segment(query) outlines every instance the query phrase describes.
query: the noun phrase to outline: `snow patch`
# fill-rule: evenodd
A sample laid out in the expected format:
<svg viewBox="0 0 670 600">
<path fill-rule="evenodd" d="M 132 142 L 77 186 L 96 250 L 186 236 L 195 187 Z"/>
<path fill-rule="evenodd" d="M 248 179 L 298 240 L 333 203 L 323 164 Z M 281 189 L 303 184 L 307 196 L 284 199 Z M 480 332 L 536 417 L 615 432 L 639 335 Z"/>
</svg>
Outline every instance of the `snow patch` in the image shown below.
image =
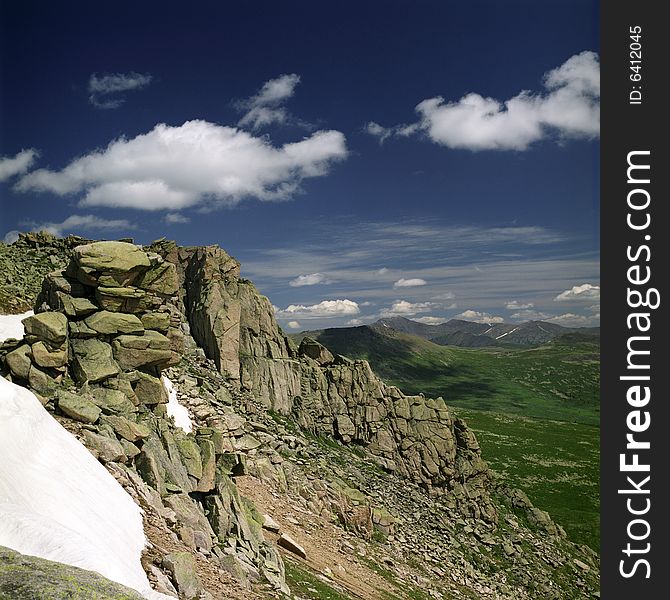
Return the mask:
<svg viewBox="0 0 670 600">
<path fill-rule="evenodd" d="M 516 327 L 510 331 L 500 335 L 495 338 L 496 340 L 499 339 L 500 339 L 518 330 L 519 328 L 520 327 Z"/>
<path fill-rule="evenodd" d="M 22 314 L 10 315 L 0 315 L 0 342 L 10 338 L 18 339 L 22 339 L 24 335 L 24 327 L 22 323 L 23 319 L 34 314 L 32 310 L 30 310 Z"/>
<path fill-rule="evenodd" d="M 187 408 L 179 403 L 177 396 L 177 393 L 171 381 L 164 374 L 162 377 L 163 385 L 168 393 L 169 399 L 167 406 L 167 414 L 173 418 L 176 426 L 188 433 L 192 432 L 193 428 L 193 424 L 189 415 Z"/>
</svg>

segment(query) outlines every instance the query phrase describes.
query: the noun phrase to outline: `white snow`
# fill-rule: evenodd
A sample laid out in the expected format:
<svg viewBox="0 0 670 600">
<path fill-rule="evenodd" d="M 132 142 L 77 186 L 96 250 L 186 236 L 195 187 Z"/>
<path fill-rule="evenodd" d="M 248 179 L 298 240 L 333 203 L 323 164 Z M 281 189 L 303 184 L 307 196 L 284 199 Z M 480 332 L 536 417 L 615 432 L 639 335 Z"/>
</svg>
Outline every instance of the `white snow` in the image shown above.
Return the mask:
<svg viewBox="0 0 670 600">
<path fill-rule="evenodd" d="M 146 543 L 140 509 L 117 481 L 76 438 L 64 429 L 43 407 L 33 393 L 0 377 L 0 544 L 22 553 L 95 571 L 112 580 L 137 590 L 150 600 L 165 599 L 169 597 L 152 590 L 140 562 L 141 553 Z M 26 315 L 3 316 L 1 338 L 15 336 L 17 322 Z"/>
<path fill-rule="evenodd" d="M 498 336 L 494 339 L 500 339 L 518 330 L 520 328 L 518 327 L 517 327 L 513 329 L 512 330 L 500 335 L 501 336 Z"/>
<path fill-rule="evenodd" d="M 10 338 L 22 339 L 24 334 L 24 328 L 21 320 L 34 314 L 33 311 L 28 311 L 22 314 L 12 315 L 0 315 L 0 342 Z"/>
<path fill-rule="evenodd" d="M 177 393 L 170 379 L 163 375 L 162 378 L 163 384 L 169 396 L 169 400 L 167 406 L 167 412 L 174 420 L 176 426 L 189 433 L 193 430 L 193 425 L 188 412 L 187 408 L 180 404 L 177 397 Z"/>
</svg>

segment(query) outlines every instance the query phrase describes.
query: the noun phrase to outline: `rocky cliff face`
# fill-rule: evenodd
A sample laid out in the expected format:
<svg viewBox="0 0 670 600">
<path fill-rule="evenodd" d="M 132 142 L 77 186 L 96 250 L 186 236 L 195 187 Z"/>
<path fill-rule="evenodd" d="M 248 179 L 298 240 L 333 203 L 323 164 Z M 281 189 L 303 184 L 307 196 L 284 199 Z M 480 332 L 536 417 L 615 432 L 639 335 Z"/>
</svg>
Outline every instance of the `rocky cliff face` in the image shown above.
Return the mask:
<svg viewBox="0 0 670 600">
<path fill-rule="evenodd" d="M 463 501 L 463 507 L 468 513 L 493 519 L 496 513 L 488 499 L 489 472 L 480 454 L 476 438 L 463 421 L 452 416 L 442 398 L 434 400 L 419 396 L 407 397 L 397 388 L 385 384 L 374 374 L 366 361 L 352 361 L 342 356 L 335 357 L 313 339 L 296 349 L 287 336 L 283 335 L 275 321 L 272 306 L 248 281 L 240 279 L 240 264 L 218 247 L 179 249 L 171 242 L 156 243 L 151 249 L 165 258 L 181 276 L 182 298 L 193 336 L 221 371 L 264 402 L 269 409 L 294 417 L 303 428 L 347 443 L 364 447 L 383 468 L 415 481 L 438 493 L 448 491 Z"/>
</svg>

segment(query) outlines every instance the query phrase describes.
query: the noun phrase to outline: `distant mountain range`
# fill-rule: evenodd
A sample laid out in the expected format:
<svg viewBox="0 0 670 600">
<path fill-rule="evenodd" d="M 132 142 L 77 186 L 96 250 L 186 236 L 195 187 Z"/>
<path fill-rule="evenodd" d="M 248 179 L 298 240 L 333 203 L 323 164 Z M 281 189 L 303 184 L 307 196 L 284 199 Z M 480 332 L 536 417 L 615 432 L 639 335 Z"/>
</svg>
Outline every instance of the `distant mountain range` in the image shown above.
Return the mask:
<svg viewBox="0 0 670 600">
<path fill-rule="evenodd" d="M 370 330 L 368 334 L 379 333 L 384 334 L 390 330 L 422 338 L 443 346 L 457 346 L 470 348 L 500 346 L 538 346 L 549 342 L 559 337 L 568 336 L 577 340 L 599 342 L 600 327 L 578 328 L 570 328 L 543 321 L 530 321 L 518 324 L 498 323 L 489 324 L 453 319 L 438 325 L 429 325 L 402 317 L 382 318 L 370 325 L 338 329 L 338 338 L 346 337 L 349 331 L 355 339 L 365 335 L 365 329 Z M 304 331 L 290 336 L 299 340 L 306 336 L 320 338 L 332 330 Z"/>
</svg>

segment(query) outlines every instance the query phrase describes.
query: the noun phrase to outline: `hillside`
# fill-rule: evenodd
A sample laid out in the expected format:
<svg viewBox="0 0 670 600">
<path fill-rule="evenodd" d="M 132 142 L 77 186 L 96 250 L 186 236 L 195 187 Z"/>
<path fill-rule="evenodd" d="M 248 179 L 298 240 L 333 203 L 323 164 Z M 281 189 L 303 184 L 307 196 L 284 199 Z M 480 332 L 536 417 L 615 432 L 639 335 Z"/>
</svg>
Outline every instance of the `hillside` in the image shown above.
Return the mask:
<svg viewBox="0 0 670 600">
<path fill-rule="evenodd" d="M 507 479 L 491 472 L 474 429 L 442 399 L 409 393 L 378 378 L 368 362 L 334 354 L 317 342 L 303 341 L 298 348 L 278 329 L 269 300 L 239 275 L 241 265 L 217 246 L 183 248 L 163 240 L 145 248 L 125 242 L 99 242 L 64 248 L 60 240 L 41 238 L 37 249 L 23 237 L 10 252 L 0 244 L 0 254 L 11 256 L 14 272 L 35 273 L 26 267 L 47 249 L 61 256 L 66 268 L 45 274 L 34 303 L 35 314 L 23 319 L 26 335 L 0 344 L 0 368 L 11 397 L 27 397 L 37 420 L 65 430 L 111 474 L 110 485 L 142 508 L 143 532 L 150 544 L 138 559 L 109 548 L 143 570 L 154 591 L 182 599 L 219 598 L 483 599 L 568 599 L 593 596 L 598 591 L 598 554 L 572 542 L 548 513 L 516 488 L 513 473 Z M 79 539 L 98 544 L 100 535 L 86 527 L 63 542 L 61 533 L 83 501 L 92 512 L 95 502 L 86 502 L 85 486 L 72 485 L 57 514 L 45 510 L 51 496 L 34 492 L 38 465 L 29 460 L 0 502 L 3 525 L 17 518 L 6 502 L 23 502 L 21 517 L 40 524 L 40 548 L 56 549 L 45 560 L 74 564 Z M 45 436 L 30 436 L 19 413 L 2 424 L 27 444 L 26 457 L 43 449 Z M 127 576 L 128 569 L 105 575 L 150 597 L 152 593 Z M 10 537 L 0 526 L 0 547 L 32 543 L 30 536 Z M 64 460 L 58 463 L 60 478 L 76 483 L 81 474 Z M 110 511 L 99 510 L 97 520 L 121 535 Z M 6 405 L 21 414 L 21 402 Z"/>
<path fill-rule="evenodd" d="M 369 326 L 380 331 L 391 329 L 423 338 L 440 345 L 452 345 L 464 347 L 503 346 L 532 346 L 544 344 L 559 336 L 571 333 L 576 333 L 594 336 L 599 336 L 599 328 L 571 328 L 544 321 L 530 321 L 517 324 L 495 323 L 478 323 L 456 319 L 452 319 L 444 323 L 436 325 L 428 325 L 402 317 L 383 318 Z M 305 335 L 312 335 L 309 331 Z"/>
<path fill-rule="evenodd" d="M 526 491 L 533 501 L 547 509 L 574 539 L 597 548 L 599 544 L 598 457 L 599 439 L 599 334 L 586 332 L 561 333 L 550 342 L 537 347 L 477 348 L 444 347 L 417 336 L 382 327 L 338 328 L 309 333 L 333 352 L 368 360 L 381 377 L 408 393 L 442 396 L 475 430 L 493 469 Z M 307 334 L 292 335 L 297 343 Z"/>
</svg>

